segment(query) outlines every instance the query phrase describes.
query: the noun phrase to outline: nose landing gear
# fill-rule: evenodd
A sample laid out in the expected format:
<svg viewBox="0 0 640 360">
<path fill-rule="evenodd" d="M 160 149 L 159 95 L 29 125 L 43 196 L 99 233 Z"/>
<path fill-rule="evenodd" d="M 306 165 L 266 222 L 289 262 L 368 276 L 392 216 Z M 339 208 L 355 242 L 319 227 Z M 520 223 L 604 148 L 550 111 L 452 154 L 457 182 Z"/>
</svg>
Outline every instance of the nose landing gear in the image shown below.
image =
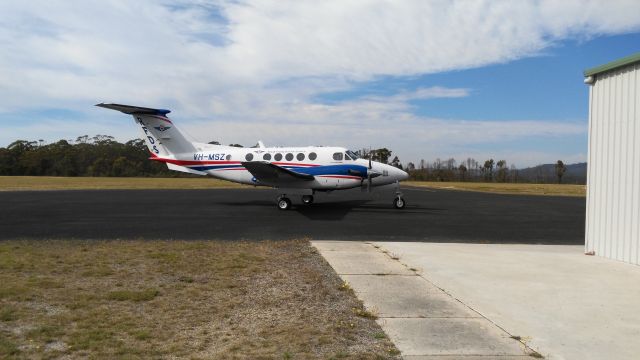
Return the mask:
<svg viewBox="0 0 640 360">
<path fill-rule="evenodd" d="M 402 195 L 403 195 L 401 191 L 400 190 L 399 181 L 396 181 L 396 196 L 393 202 L 394 207 L 397 209 L 402 209 L 405 207 L 406 203 Z"/>
<path fill-rule="evenodd" d="M 406 203 L 402 196 L 398 196 L 394 199 L 393 204 L 396 209 L 402 209 L 404 208 Z"/>
</svg>

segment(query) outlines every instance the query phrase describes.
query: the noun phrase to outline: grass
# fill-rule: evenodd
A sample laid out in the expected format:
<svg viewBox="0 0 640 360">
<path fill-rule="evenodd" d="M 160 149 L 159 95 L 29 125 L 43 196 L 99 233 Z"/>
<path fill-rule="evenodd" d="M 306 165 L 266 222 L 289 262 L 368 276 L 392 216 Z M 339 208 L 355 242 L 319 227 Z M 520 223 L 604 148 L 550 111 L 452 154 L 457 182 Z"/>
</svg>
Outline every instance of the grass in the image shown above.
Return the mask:
<svg viewBox="0 0 640 360">
<path fill-rule="evenodd" d="M 117 189 L 203 189 L 226 188 L 240 188 L 249 186 L 234 183 L 209 177 L 189 178 L 153 178 L 131 177 L 120 178 L 114 177 L 61 177 L 27 176 L 0 176 L 0 191 L 48 190 L 88 190 Z"/>
<path fill-rule="evenodd" d="M 412 181 L 406 181 L 403 185 L 452 190 L 473 191 L 496 193 L 509 194 L 537 195 L 558 196 L 573 196 L 582 197 L 586 196 L 586 185 L 562 184 L 539 184 L 517 183 L 485 183 L 463 182 L 434 182 Z"/>
<path fill-rule="evenodd" d="M 236 359 L 321 358 L 380 359 L 397 358 L 400 354 L 375 322 L 375 314 L 366 310 L 348 285 L 342 281 L 307 241 L 251 242 L 185 241 L 37 241 L 15 240 L 0 242 L 0 358 L 151 358 Z"/>
<path fill-rule="evenodd" d="M 153 299 L 160 294 L 159 290 L 155 289 L 148 289 L 146 290 L 139 291 L 125 290 L 121 290 L 109 292 L 107 295 L 107 299 L 111 300 L 122 301 L 132 301 L 137 302 L 154 300 Z"/>
</svg>

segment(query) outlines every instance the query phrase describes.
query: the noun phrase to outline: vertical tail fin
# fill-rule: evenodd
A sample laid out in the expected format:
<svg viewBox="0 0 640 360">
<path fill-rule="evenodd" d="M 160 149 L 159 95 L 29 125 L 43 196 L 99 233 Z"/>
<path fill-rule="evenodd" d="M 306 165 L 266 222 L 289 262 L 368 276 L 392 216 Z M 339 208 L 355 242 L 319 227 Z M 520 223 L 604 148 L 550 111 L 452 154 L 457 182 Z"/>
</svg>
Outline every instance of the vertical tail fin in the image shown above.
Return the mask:
<svg viewBox="0 0 640 360">
<path fill-rule="evenodd" d="M 157 156 L 164 157 L 184 153 L 194 152 L 196 148 L 173 123 L 166 115 L 170 112 L 170 110 L 149 108 L 117 104 L 106 104 L 103 103 L 95 105 L 97 106 L 119 111 L 132 116 L 141 129 L 143 137 L 148 148 L 151 153 Z"/>
</svg>

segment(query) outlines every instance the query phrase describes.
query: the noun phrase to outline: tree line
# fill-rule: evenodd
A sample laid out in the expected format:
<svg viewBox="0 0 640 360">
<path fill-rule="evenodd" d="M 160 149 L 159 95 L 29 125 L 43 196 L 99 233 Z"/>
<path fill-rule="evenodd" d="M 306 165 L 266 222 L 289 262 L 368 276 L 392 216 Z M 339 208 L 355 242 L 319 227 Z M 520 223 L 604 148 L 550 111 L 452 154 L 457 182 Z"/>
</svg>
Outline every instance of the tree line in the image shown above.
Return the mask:
<svg viewBox="0 0 640 360">
<path fill-rule="evenodd" d="M 392 157 L 392 151 L 386 148 L 371 150 L 363 149 L 356 152 L 361 157 L 393 165 L 408 172 L 410 180 L 425 181 L 500 182 L 504 183 L 511 182 L 554 182 L 561 183 L 568 167 L 559 159 L 553 166 L 553 175 L 548 177 L 548 173 L 542 166 L 536 167 L 534 171 L 521 171 L 513 164 L 508 164 L 506 160 L 498 160 L 490 159 L 480 162 L 472 158 L 459 162 L 452 158 L 444 160 L 438 159 L 429 163 L 423 159 L 416 165 L 410 161 L 404 167 L 398 157 Z"/>
<path fill-rule="evenodd" d="M 527 182 L 553 182 L 562 183 L 564 175 L 567 171 L 567 167 L 562 160 L 558 160 L 553 166 L 553 174 L 550 178 L 542 165 L 532 169 L 520 170 L 513 164 L 509 165 L 506 160 L 500 160 L 488 159 L 483 162 L 480 162 L 472 158 L 468 158 L 464 161 L 458 162 L 452 158 L 445 160 L 437 159 L 432 162 L 420 161 L 417 166 L 411 162 L 407 163 L 405 170 L 409 173 L 410 179 L 420 181 L 435 181 L 490 182 L 510 183 Z"/>
<path fill-rule="evenodd" d="M 46 144 L 42 140 L 38 141 L 16 140 L 5 148 L 0 148 L 0 175 L 43 176 L 108 176 L 121 177 L 144 176 L 176 176 L 176 172 L 169 171 L 165 165 L 154 161 L 149 161 L 149 152 L 143 140 L 137 139 L 122 143 L 115 141 L 113 137 L 105 135 L 98 135 L 91 137 L 86 135 L 78 137 L 75 141 L 60 140 L 54 143 Z"/>
</svg>

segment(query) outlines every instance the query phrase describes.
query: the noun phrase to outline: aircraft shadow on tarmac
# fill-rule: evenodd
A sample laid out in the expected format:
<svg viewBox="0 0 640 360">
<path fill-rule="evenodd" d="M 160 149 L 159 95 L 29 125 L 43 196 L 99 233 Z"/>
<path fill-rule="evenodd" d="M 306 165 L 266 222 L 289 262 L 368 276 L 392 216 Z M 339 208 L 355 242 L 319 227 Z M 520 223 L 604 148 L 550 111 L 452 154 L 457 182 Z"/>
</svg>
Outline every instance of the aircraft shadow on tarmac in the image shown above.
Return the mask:
<svg viewBox="0 0 640 360">
<path fill-rule="evenodd" d="M 311 220 L 330 220 L 337 221 L 341 220 L 348 214 L 352 212 L 363 213 L 363 212 L 380 213 L 387 213 L 392 216 L 401 216 L 404 214 L 435 214 L 446 210 L 447 209 L 421 207 L 418 205 L 408 205 L 402 210 L 395 209 L 391 204 L 374 203 L 370 200 L 345 200 L 343 201 L 322 202 L 309 205 L 298 204 L 294 203 L 290 211 L 300 214 Z M 273 211 L 280 211 L 275 208 L 275 203 L 268 201 L 255 200 L 246 202 L 229 202 L 221 203 L 227 206 L 251 206 L 272 208 Z"/>
</svg>

